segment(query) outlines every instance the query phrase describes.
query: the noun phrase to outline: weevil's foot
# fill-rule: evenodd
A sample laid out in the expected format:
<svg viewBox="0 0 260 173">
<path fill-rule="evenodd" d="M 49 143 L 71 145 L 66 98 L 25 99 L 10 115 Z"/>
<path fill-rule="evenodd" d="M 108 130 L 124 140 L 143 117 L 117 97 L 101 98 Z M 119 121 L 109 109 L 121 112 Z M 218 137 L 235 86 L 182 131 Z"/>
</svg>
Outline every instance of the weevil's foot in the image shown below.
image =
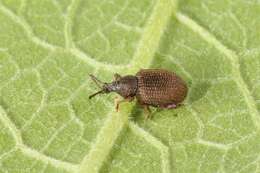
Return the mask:
<svg viewBox="0 0 260 173">
<path fill-rule="evenodd" d="M 150 111 L 149 113 L 145 112 L 144 117 L 145 121 L 149 119 L 151 119 L 151 116 L 152 118 Z"/>
<path fill-rule="evenodd" d="M 118 96 L 116 96 L 114 100 L 114 103 L 116 112 L 120 111 L 119 110 L 119 106 L 120 100 Z"/>
<path fill-rule="evenodd" d="M 174 109 L 178 108 L 185 105 L 183 104 L 185 103 L 181 103 L 175 104 L 174 103 L 169 105 L 168 105 L 164 108 L 169 109 Z"/>
<path fill-rule="evenodd" d="M 176 105 L 178 106 L 176 107 L 180 107 L 185 105 L 185 103 L 180 103 Z"/>
<path fill-rule="evenodd" d="M 165 107 L 165 108 L 169 109 L 173 109 L 177 108 L 177 105 L 173 103 L 174 104 L 170 104 Z"/>
<path fill-rule="evenodd" d="M 117 113 L 119 110 L 119 104 L 116 104 L 115 109 Z"/>
</svg>

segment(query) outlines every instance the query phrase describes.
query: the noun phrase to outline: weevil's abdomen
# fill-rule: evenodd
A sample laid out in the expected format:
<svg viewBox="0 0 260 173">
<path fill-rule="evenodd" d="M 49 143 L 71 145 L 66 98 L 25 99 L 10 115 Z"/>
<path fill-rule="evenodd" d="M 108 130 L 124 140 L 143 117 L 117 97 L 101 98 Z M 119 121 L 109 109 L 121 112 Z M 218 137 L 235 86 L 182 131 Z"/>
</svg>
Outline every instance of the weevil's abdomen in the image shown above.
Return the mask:
<svg viewBox="0 0 260 173">
<path fill-rule="evenodd" d="M 160 69 L 144 69 L 139 71 L 136 75 L 136 76 L 138 80 L 138 89 L 136 95 L 136 97 L 139 103 L 145 105 L 149 105 L 159 107 L 167 107 L 174 104 L 176 105 L 182 102 L 185 98 L 187 94 L 188 89 L 184 81 L 174 73 L 166 70 Z"/>
</svg>

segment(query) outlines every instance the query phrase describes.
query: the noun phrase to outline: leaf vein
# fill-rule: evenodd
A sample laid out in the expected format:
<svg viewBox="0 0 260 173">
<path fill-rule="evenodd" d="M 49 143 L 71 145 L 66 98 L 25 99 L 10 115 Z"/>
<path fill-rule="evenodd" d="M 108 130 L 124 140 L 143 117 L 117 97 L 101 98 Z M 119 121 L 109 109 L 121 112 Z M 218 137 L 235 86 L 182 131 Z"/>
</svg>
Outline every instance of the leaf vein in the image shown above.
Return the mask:
<svg viewBox="0 0 260 173">
<path fill-rule="evenodd" d="M 140 68 L 145 68 L 149 67 L 153 59 L 154 54 L 158 47 L 161 36 L 166 27 L 168 23 L 168 20 L 174 11 L 171 0 L 158 0 L 149 19 L 146 24 L 143 35 L 139 43 L 131 63 L 131 67 L 126 70 L 124 69 L 123 73 L 134 73 L 140 70 Z M 85 157 L 81 163 L 79 171 L 81 173 L 89 172 L 93 173 L 98 172 L 110 151 L 122 129 L 128 121 L 128 117 L 133 107 L 130 105 L 122 106 L 120 113 L 116 113 L 113 111 L 110 112 L 106 121 L 100 131 L 96 139 L 95 143 L 90 150 L 89 154 Z"/>
<path fill-rule="evenodd" d="M 17 145 L 21 145 L 22 143 L 22 139 L 21 134 L 20 132 L 12 121 L 7 115 L 6 111 L 4 110 L 2 106 L 0 106 L 0 119 L 3 123 L 3 125 L 5 125 L 10 131 L 15 140 L 16 144 Z"/>
<path fill-rule="evenodd" d="M 27 37 L 33 41 L 36 44 L 40 46 L 53 51 L 54 50 L 57 48 L 59 48 L 58 46 L 54 45 L 42 40 L 34 34 L 31 28 L 26 22 L 26 21 L 21 18 L 15 14 L 1 3 L 0 4 L 0 11 L 2 11 L 6 16 L 10 17 L 11 20 L 16 23 L 20 25 L 24 30 L 27 35 Z"/>
<path fill-rule="evenodd" d="M 125 65 L 116 65 L 100 62 L 96 60 L 93 58 L 92 58 L 84 52 L 83 52 L 79 49 L 75 47 L 70 49 L 69 49 L 71 54 L 72 54 L 77 58 L 82 61 L 96 68 L 100 68 L 105 70 L 108 71 L 113 72 L 117 72 L 118 70 L 122 70 L 127 68 L 127 66 Z"/>
<path fill-rule="evenodd" d="M 223 144 L 210 141 L 202 140 L 204 139 L 199 139 L 197 142 L 200 144 L 207 146 L 216 148 L 222 150 L 226 151 L 227 150 L 231 148 L 227 145 Z"/>
<path fill-rule="evenodd" d="M 165 173 L 170 173 L 171 168 L 170 167 L 170 157 L 169 150 L 168 146 L 164 145 L 160 140 L 153 136 L 149 133 L 144 130 L 134 123 L 133 122 L 129 122 L 129 126 L 133 133 L 138 136 L 142 137 L 148 142 L 160 151 L 161 155 L 162 165 L 162 172 Z"/>
<path fill-rule="evenodd" d="M 35 44 L 40 46 L 46 49 L 53 51 L 59 49 L 63 49 L 63 48 L 49 43 L 43 40 L 42 40 L 34 34 L 31 28 L 26 22 L 26 21 L 21 18 L 13 13 L 13 12 L 0 3 L 0 11 L 4 12 L 2 13 L 4 14 L 12 19 L 12 21 L 18 24 L 23 28 L 29 39 L 35 43 Z M 83 52 L 76 48 L 77 47 L 69 49 L 70 53 L 72 53 L 75 57 L 90 65 L 94 67 L 103 68 L 108 71 L 117 71 L 120 69 L 124 69 L 127 67 L 125 66 L 124 66 L 108 64 L 97 61 L 94 59 L 90 57 Z M 69 33 L 68 32 L 70 31 L 66 31 L 66 35 L 68 35 L 64 38 L 67 38 L 69 46 L 72 46 L 72 39 Z M 66 26 L 67 30 L 71 30 L 68 28 L 70 27 L 68 23 Z"/>
<path fill-rule="evenodd" d="M 194 32 L 200 35 L 204 40 L 210 44 L 211 44 L 228 58 L 231 64 L 232 68 L 232 73 L 235 78 L 235 81 L 239 89 L 243 95 L 244 97 L 254 124 L 257 129 L 260 129 L 260 119 L 256 104 L 252 95 L 251 95 L 247 85 L 241 75 L 240 68 L 239 58 L 233 50 L 231 50 L 222 43 L 212 34 L 204 28 L 197 23 L 197 22 L 185 15 L 181 13 L 177 13 L 176 16 L 177 20 L 189 28 Z"/>
<path fill-rule="evenodd" d="M 79 0 L 72 0 L 70 5 L 69 5 L 67 14 L 66 16 L 64 29 L 65 41 L 66 48 L 70 48 L 75 46 L 73 42 L 72 33 L 72 29 L 73 19 L 75 12 L 76 9 L 78 5 Z"/>
<path fill-rule="evenodd" d="M 58 160 L 55 159 L 45 155 L 37 151 L 32 149 L 25 145 L 23 143 L 20 131 L 16 128 L 15 124 L 10 120 L 6 113 L 4 109 L 0 106 L 0 121 L 2 121 L 5 126 L 9 129 L 16 143 L 16 147 L 22 151 L 25 154 L 30 157 L 32 157 L 42 161 L 46 163 L 50 163 L 52 166 L 65 169 L 66 170 L 74 172 L 78 166 L 68 162 L 65 162 Z"/>
<path fill-rule="evenodd" d="M 70 172 L 74 172 L 78 169 L 78 165 L 73 164 L 68 162 L 61 161 L 51 157 L 45 155 L 33 149 L 29 148 L 30 147 L 23 145 L 18 146 L 18 147 L 21 151 L 24 154 L 30 157 L 34 158 L 43 162 L 47 164 L 51 164 L 53 166 L 57 168 L 61 168 L 66 170 Z"/>
</svg>

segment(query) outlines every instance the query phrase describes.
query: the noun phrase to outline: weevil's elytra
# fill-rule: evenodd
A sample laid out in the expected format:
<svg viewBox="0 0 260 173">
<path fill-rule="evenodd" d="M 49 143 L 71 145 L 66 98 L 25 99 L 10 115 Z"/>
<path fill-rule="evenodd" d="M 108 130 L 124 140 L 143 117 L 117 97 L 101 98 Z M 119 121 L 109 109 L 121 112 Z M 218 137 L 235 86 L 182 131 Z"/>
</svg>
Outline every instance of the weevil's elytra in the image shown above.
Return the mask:
<svg viewBox="0 0 260 173">
<path fill-rule="evenodd" d="M 116 108 L 118 111 L 119 103 L 123 101 L 130 101 L 136 98 L 138 103 L 143 106 L 147 110 L 149 110 L 149 106 L 164 108 L 168 109 L 175 108 L 184 100 L 187 94 L 188 90 L 186 83 L 179 77 L 174 73 L 167 70 L 161 69 L 141 69 L 135 76 L 131 75 L 123 76 L 122 77 L 118 74 L 114 74 L 115 80 L 110 83 L 104 83 L 97 79 L 94 75 L 89 75 L 101 90 L 89 96 L 90 99 L 98 94 L 105 93 L 115 92 L 122 96 L 125 99 L 116 102 Z"/>
<path fill-rule="evenodd" d="M 158 69 L 145 69 L 147 70 L 142 70 L 137 73 L 138 83 L 138 90 L 136 94 L 137 99 L 140 104 L 147 105 L 164 108 L 174 108 L 184 100 L 187 94 L 187 87 L 183 80 L 175 74 L 166 70 Z"/>
</svg>

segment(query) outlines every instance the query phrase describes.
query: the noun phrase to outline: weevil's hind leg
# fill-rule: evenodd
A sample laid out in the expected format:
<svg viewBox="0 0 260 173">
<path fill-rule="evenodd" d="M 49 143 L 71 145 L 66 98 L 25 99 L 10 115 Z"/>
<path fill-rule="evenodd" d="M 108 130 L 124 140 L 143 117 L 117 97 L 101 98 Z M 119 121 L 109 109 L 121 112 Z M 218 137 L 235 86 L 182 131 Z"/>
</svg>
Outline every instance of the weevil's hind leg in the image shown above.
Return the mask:
<svg viewBox="0 0 260 173">
<path fill-rule="evenodd" d="M 181 107 L 185 105 L 185 103 L 179 103 L 178 102 L 177 107 Z"/>
<path fill-rule="evenodd" d="M 151 118 L 151 110 L 149 106 L 150 105 L 142 105 L 144 109 L 144 116 L 146 121 L 147 119 Z"/>
<path fill-rule="evenodd" d="M 114 101 L 115 105 L 116 112 L 120 111 L 119 110 L 119 104 L 123 102 L 131 102 L 134 98 L 135 97 L 121 98 L 117 96 L 116 96 Z"/>
</svg>

